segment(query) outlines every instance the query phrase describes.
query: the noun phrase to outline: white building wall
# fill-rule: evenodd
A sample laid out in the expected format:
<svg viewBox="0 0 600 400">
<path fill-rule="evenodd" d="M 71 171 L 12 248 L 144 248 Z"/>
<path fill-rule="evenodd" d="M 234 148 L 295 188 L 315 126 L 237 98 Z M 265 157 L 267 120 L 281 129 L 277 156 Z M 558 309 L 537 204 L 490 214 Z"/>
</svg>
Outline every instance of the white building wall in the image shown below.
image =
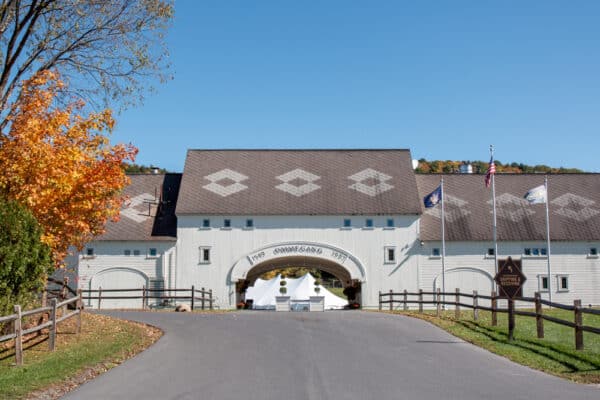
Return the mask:
<svg viewBox="0 0 600 400">
<path fill-rule="evenodd" d="M 340 248 L 358 259 L 366 271 L 366 281 L 362 285 L 362 307 L 378 308 L 378 292 L 384 288 L 401 288 L 416 289 L 418 285 L 418 243 L 417 238 L 418 216 L 247 216 L 241 217 L 191 216 L 179 215 L 178 219 L 177 286 L 186 287 L 192 285 L 213 289 L 217 304 L 220 308 L 235 308 L 235 282 L 230 282 L 229 275 L 235 263 L 247 255 L 263 247 L 288 242 L 306 242 L 319 243 Z M 390 265 L 384 262 L 384 249 L 388 245 L 396 248 L 396 262 Z M 200 262 L 200 247 L 211 247 L 211 263 L 206 265 Z M 225 217 L 232 220 L 232 228 L 222 228 Z M 364 228 L 367 217 L 374 220 L 374 228 Z M 343 219 L 351 219 L 353 228 L 343 228 Z M 201 228 L 203 219 L 210 219 L 211 229 Z M 394 218 L 395 228 L 385 227 L 388 218 Z M 254 227 L 249 229 L 244 227 L 247 219 L 253 219 Z"/>
<path fill-rule="evenodd" d="M 592 247 L 600 249 L 600 242 L 551 242 L 551 279 L 552 301 L 571 305 L 575 299 L 581 299 L 583 304 L 600 304 L 600 258 L 589 254 Z M 487 249 L 493 247 L 493 242 L 446 242 L 446 280 L 453 283 L 446 285 L 446 292 L 454 291 L 456 286 L 451 278 L 451 273 L 457 269 L 470 270 L 476 275 L 479 271 L 491 277 L 495 275 L 494 256 L 487 256 Z M 529 241 L 527 242 L 498 242 L 498 259 L 504 259 L 509 256 L 522 260 L 522 271 L 527 278 L 522 295 L 533 298 L 535 292 L 541 290 L 539 276 L 547 276 L 547 256 L 524 256 L 524 248 L 546 248 L 546 241 Z M 441 248 L 441 242 L 426 242 L 421 247 L 421 255 L 419 260 L 421 285 L 424 290 L 432 290 L 441 286 L 441 257 L 431 256 L 433 248 Z M 462 274 L 459 286 L 466 291 L 478 290 L 482 294 L 489 294 L 488 285 L 482 286 L 480 280 L 475 280 L 480 283 L 479 287 L 474 287 L 467 274 Z M 558 289 L 557 278 L 561 275 L 568 275 L 569 289 L 565 291 Z M 548 293 L 542 291 L 542 297 L 548 299 Z"/>
<path fill-rule="evenodd" d="M 175 271 L 175 266 L 168 263 L 175 262 L 175 242 L 158 241 L 154 242 L 134 241 L 97 241 L 89 243 L 79 255 L 78 260 L 78 287 L 82 289 L 89 289 L 94 288 L 94 277 L 108 273 L 112 270 L 129 270 L 143 276 L 147 280 L 146 287 L 150 280 L 164 280 L 164 286 L 168 287 L 170 279 L 169 271 Z M 112 287 L 123 288 L 127 286 L 127 282 L 111 282 Z M 150 256 L 149 248 L 157 248 L 157 256 Z M 87 256 L 87 248 L 93 248 L 94 256 Z M 120 303 L 116 301 L 111 301 L 113 308 L 118 307 Z M 95 307 L 97 301 L 90 301 L 86 305 Z M 125 255 L 125 250 L 129 250 L 131 255 Z M 135 250 L 139 251 L 139 255 L 134 255 Z M 140 280 L 136 280 L 136 286 Z M 103 287 L 104 290 L 111 287 Z"/>
</svg>

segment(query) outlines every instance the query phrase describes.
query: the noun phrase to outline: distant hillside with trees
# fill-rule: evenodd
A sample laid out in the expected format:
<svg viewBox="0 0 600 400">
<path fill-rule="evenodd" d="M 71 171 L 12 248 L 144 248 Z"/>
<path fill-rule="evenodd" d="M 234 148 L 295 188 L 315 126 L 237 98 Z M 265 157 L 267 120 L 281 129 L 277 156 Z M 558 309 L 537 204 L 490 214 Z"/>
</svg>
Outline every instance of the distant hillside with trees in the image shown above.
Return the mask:
<svg viewBox="0 0 600 400">
<path fill-rule="evenodd" d="M 152 166 L 139 165 L 134 163 L 128 163 L 124 165 L 125 172 L 128 174 L 147 174 L 152 173 L 156 169 L 158 173 L 162 174 L 170 172 L 165 169 Z"/>
<path fill-rule="evenodd" d="M 415 171 L 422 174 L 433 173 L 459 173 L 461 164 L 470 164 L 474 174 L 485 174 L 488 167 L 488 161 L 462 161 L 440 160 L 428 161 L 425 159 L 418 159 L 419 164 Z M 514 162 L 505 164 L 495 159 L 496 171 L 498 173 L 541 173 L 545 174 L 564 173 L 583 173 L 584 171 L 576 168 L 552 167 L 545 165 L 535 165 L 533 166 L 521 163 Z"/>
</svg>

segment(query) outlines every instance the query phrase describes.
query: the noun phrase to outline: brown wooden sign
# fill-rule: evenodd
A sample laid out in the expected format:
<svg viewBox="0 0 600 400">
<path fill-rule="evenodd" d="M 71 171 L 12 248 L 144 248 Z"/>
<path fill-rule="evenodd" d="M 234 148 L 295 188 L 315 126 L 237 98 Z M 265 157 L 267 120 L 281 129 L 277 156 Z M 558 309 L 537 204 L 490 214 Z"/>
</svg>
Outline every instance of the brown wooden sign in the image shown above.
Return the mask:
<svg viewBox="0 0 600 400">
<path fill-rule="evenodd" d="M 525 275 L 521 272 L 521 260 L 513 260 L 510 256 L 505 260 L 499 260 L 498 262 L 499 266 L 498 271 L 494 279 L 498 285 L 500 297 L 511 299 L 518 297 L 522 297 L 522 287 L 526 279 Z"/>
</svg>

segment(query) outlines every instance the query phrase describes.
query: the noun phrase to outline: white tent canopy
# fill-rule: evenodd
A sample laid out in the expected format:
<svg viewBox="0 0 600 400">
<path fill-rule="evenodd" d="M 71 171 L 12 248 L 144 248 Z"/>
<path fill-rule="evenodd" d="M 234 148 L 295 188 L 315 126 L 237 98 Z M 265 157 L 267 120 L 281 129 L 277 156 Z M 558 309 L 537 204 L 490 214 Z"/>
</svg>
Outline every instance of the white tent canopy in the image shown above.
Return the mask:
<svg viewBox="0 0 600 400">
<path fill-rule="evenodd" d="M 342 309 L 348 304 L 347 300 L 339 297 L 332 293 L 324 287 L 320 286 L 320 292 L 316 294 L 315 287 L 315 278 L 309 273 L 299 278 L 286 278 L 287 284 L 286 286 L 287 290 L 286 296 L 290 296 L 291 301 L 308 301 L 311 296 L 324 296 L 324 306 L 325 310 L 334 309 Z M 275 296 L 281 296 L 279 291 L 280 287 L 281 275 L 278 275 L 270 280 L 257 279 L 253 286 L 249 287 L 246 292 L 246 300 L 253 300 L 253 309 L 275 309 Z"/>
</svg>

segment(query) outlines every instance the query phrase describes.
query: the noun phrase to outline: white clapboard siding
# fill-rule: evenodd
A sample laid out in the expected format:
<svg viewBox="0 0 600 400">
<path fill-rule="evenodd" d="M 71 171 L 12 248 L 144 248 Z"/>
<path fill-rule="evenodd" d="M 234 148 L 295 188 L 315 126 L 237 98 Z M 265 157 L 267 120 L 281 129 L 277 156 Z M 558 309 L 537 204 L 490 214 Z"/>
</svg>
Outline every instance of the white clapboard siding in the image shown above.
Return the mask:
<svg viewBox="0 0 600 400">
<path fill-rule="evenodd" d="M 183 215 L 178 217 L 177 285 L 194 285 L 212 288 L 215 292 L 217 304 L 223 308 L 235 308 L 235 283 L 229 280 L 230 272 L 236 262 L 263 247 L 288 242 L 302 242 L 319 243 L 339 248 L 356 258 L 366 270 L 365 282 L 362 286 L 362 304 L 366 307 L 378 308 L 378 291 L 399 287 L 418 289 L 417 262 L 418 253 L 417 228 L 418 216 L 245 216 L 241 217 L 191 216 Z M 396 251 L 396 261 L 392 263 L 384 263 L 384 248 L 392 245 Z M 200 247 L 209 247 L 211 252 L 211 260 L 208 265 L 200 262 Z M 207 229 L 201 228 L 203 219 L 210 219 L 212 228 Z M 222 228 L 224 218 L 231 219 L 232 223 L 231 229 Z M 351 219 L 353 228 L 347 229 L 343 228 L 343 219 Z M 392 229 L 385 227 L 388 218 L 393 218 L 396 226 Z M 244 227 L 248 218 L 253 219 L 254 228 L 248 229 Z M 373 219 L 374 228 L 366 228 L 365 224 L 366 218 Z"/>
<path fill-rule="evenodd" d="M 98 241 L 89 243 L 78 258 L 78 287 L 82 289 L 96 289 L 100 286 L 104 289 L 147 287 L 154 280 L 167 281 L 169 272 L 174 270 L 174 265 L 169 266 L 169 262 L 173 262 L 174 258 L 171 254 L 175 251 L 175 242 Z M 111 300 L 106 302 L 102 300 L 101 308 L 141 308 L 141 300 Z M 94 248 L 94 256 L 87 256 L 86 248 Z M 156 256 L 150 256 L 149 248 L 157 248 Z M 97 301 L 88 301 L 88 306 L 97 307 Z M 126 250 L 130 251 L 130 255 L 125 255 Z M 139 255 L 135 255 L 135 250 L 139 250 Z M 140 293 L 130 293 L 129 295 L 142 294 Z"/>
</svg>

